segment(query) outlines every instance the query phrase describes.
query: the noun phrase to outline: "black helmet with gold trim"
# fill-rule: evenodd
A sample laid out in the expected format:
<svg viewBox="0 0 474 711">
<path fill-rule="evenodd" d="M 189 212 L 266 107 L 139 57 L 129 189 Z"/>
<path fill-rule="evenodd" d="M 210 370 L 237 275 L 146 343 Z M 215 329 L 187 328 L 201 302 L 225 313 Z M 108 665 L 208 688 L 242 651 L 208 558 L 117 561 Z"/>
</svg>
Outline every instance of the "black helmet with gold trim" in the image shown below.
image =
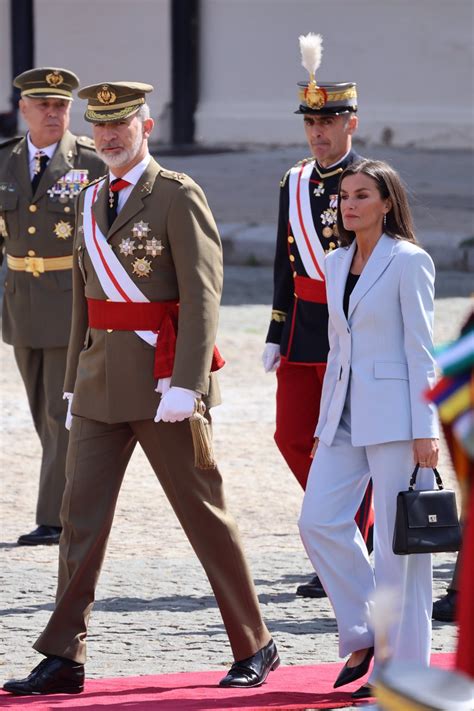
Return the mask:
<svg viewBox="0 0 474 711">
<path fill-rule="evenodd" d="M 309 72 L 309 80 L 304 82 L 298 82 L 299 90 L 299 106 L 295 114 L 337 114 L 357 111 L 357 97 L 356 84 L 352 82 L 335 82 L 317 84 L 316 79 L 316 71 L 320 66 L 322 54 L 322 37 L 313 33 L 299 36 L 299 41 L 303 67 Z"/>
</svg>

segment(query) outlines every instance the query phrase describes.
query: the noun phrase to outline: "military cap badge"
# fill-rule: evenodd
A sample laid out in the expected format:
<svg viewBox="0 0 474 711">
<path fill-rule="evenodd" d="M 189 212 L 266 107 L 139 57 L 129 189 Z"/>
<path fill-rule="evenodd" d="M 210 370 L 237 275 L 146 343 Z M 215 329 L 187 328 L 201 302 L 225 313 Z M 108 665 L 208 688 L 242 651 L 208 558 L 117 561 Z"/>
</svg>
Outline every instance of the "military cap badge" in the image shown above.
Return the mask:
<svg viewBox="0 0 474 711">
<path fill-rule="evenodd" d="M 64 78 L 63 77 L 59 71 L 54 71 L 48 74 L 47 74 L 45 78 L 47 83 L 51 86 L 55 87 L 59 86 L 64 82 Z"/>
<path fill-rule="evenodd" d="M 103 85 L 97 93 L 97 98 L 101 104 L 107 105 L 112 104 L 116 101 L 116 95 L 111 89 L 108 85 Z"/>
</svg>

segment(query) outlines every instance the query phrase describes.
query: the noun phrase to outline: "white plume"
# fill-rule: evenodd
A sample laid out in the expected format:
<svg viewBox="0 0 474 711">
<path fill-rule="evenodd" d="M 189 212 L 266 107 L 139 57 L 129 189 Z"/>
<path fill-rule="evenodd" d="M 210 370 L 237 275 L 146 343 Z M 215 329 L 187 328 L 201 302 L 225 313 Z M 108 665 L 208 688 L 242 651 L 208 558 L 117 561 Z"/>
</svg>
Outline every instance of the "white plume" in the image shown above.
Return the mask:
<svg viewBox="0 0 474 711">
<path fill-rule="evenodd" d="M 320 65 L 322 56 L 322 36 L 318 34 L 308 33 L 309 34 L 299 36 L 299 41 L 303 67 L 308 71 L 310 75 L 314 75 Z"/>
</svg>

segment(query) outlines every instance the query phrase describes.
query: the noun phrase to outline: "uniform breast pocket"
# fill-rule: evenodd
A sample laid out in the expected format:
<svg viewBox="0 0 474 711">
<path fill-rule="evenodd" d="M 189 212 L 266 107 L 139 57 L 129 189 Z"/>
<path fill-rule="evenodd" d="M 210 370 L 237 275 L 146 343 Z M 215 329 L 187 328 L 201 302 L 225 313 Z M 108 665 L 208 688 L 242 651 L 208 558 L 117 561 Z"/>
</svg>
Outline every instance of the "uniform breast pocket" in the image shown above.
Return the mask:
<svg viewBox="0 0 474 711">
<path fill-rule="evenodd" d="M 377 379 L 385 379 L 404 380 L 408 381 L 409 377 L 407 363 L 399 362 L 375 361 L 374 364 L 374 377 Z"/>
<path fill-rule="evenodd" d="M 74 218 L 74 206 L 75 204 L 73 199 L 67 199 L 66 201 L 62 202 L 58 200 L 49 199 L 47 203 L 47 208 L 48 212 L 52 212 L 56 214 L 61 214 Z"/>
</svg>

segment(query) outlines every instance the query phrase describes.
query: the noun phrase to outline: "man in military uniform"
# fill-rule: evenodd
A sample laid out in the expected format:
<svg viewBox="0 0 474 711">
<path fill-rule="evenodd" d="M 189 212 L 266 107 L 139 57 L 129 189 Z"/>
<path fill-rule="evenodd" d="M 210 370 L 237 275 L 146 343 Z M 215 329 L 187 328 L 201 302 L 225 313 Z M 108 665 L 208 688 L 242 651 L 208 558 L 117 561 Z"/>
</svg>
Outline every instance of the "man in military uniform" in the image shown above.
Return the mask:
<svg viewBox="0 0 474 711">
<path fill-rule="evenodd" d="M 5 342 L 13 345 L 15 358 L 26 389 L 35 427 L 41 442 L 42 456 L 36 517 L 37 529 L 20 537 L 17 542 L 23 545 L 58 544 L 61 527 L 59 514 L 65 482 L 65 465 L 68 437 L 64 424 L 66 409 L 62 396 L 72 305 L 72 248 L 75 223 L 74 208 L 75 197 L 86 184 L 104 173 L 104 165 L 96 155 L 91 139 L 75 137 L 68 131 L 72 92 L 78 85 L 78 78 L 70 71 L 54 68 L 42 68 L 27 71 L 16 77 L 13 84 L 21 90 L 20 111 L 28 127 L 27 137 L 8 140 L 0 148 L 0 243 L 6 256 L 8 270 L 5 282 L 2 335 Z"/>
<path fill-rule="evenodd" d="M 312 155 L 297 164 L 287 172 L 281 182 L 276 252 L 274 264 L 274 290 L 272 315 L 262 359 L 266 373 L 276 370 L 277 380 L 275 441 L 291 470 L 301 486 L 305 489 L 311 463 L 311 455 L 328 352 L 328 317 L 324 271 L 324 255 L 337 247 L 336 221 L 338 182 L 344 167 L 360 157 L 352 150 L 352 136 L 357 127 L 357 96 L 355 83 L 333 83 L 317 84 L 315 78 L 322 52 L 321 36 L 310 34 L 299 38 L 303 64 L 310 74 L 309 81 L 299 83 L 299 106 L 295 113 L 303 115 L 306 138 Z M 370 484 L 356 518 L 366 541 L 370 530 L 372 489 Z M 297 594 L 309 597 L 322 597 L 326 594 L 317 575 L 310 582 L 297 588 Z"/>
<path fill-rule="evenodd" d="M 45 629 L 34 647 L 47 656 L 25 680 L 7 682 L 3 689 L 16 694 L 82 692 L 88 620 L 124 473 L 137 441 L 141 445 L 209 579 L 225 625 L 236 661 L 219 685 L 246 688 L 260 685 L 279 663 L 278 652 L 261 617 L 258 602 L 234 521 L 226 509 L 221 477 L 215 463 L 199 469 L 195 463 L 190 417 L 203 400 L 208 408 L 219 401 L 213 370 L 224 364 L 214 346 L 222 284 L 222 249 L 215 222 L 202 190 L 188 176 L 163 169 L 148 153 L 148 138 L 154 126 L 144 96 L 153 88 L 148 84 L 117 82 L 84 87 L 78 95 L 89 100 L 85 118 L 93 124 L 97 152 L 110 167 L 110 175 L 85 189 L 79 198 L 73 269 L 74 295 L 72 328 L 64 390 L 70 393 L 72 419 L 67 464 L 67 483 L 63 501 L 57 605 Z"/>
</svg>

